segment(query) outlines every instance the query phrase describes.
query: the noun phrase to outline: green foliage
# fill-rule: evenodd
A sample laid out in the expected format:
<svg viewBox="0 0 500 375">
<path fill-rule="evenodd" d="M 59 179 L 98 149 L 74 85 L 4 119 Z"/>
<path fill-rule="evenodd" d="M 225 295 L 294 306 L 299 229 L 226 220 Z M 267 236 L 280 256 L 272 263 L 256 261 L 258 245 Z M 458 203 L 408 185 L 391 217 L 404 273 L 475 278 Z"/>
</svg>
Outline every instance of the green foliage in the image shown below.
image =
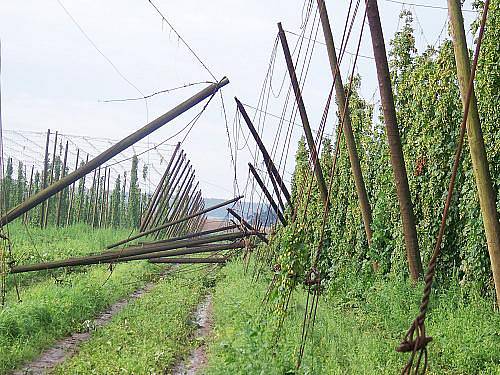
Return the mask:
<svg viewBox="0 0 500 375">
<path fill-rule="evenodd" d="M 56 279 L 50 277 L 50 273 L 31 274 L 27 276 L 19 277 L 21 302 L 17 301 L 13 280 L 9 280 L 9 288 L 6 305 L 0 311 L 0 373 L 6 373 L 22 363 L 35 357 L 44 349 L 53 345 L 56 340 L 73 332 L 77 332 L 85 329 L 85 322 L 117 300 L 127 295 L 148 279 L 155 268 L 149 264 L 142 262 L 133 264 L 118 264 L 111 275 L 106 266 L 95 266 L 91 268 L 80 268 L 81 271 L 88 270 L 88 272 L 61 272 L 52 274 Z M 116 234 L 111 231 L 90 230 L 79 227 L 38 231 L 33 230 L 31 234 L 36 242 L 36 250 L 26 237 L 21 236 L 23 228 L 12 227 L 12 233 L 19 242 L 14 244 L 16 253 L 24 253 L 27 258 L 42 256 L 45 260 L 69 256 L 69 252 L 90 252 L 101 248 L 102 244 L 116 237 L 122 238 L 125 231 Z"/>
<path fill-rule="evenodd" d="M 222 272 L 224 278 L 218 282 L 213 296 L 214 326 L 213 341 L 209 344 L 207 374 L 394 374 L 401 370 L 406 358 L 393 350 L 408 327 L 408 317 L 416 313 L 419 299 L 414 287 L 407 281 L 397 277 L 386 279 L 349 272 L 338 276 L 328 292 L 319 302 L 314 330 L 310 333 L 301 368 L 296 370 L 295 365 L 306 301 L 306 293 L 296 289 L 290 300 L 290 309 L 277 338 L 275 334 L 276 318 L 261 301 L 270 280 L 267 273 L 257 282 L 250 274 L 245 274 L 242 262 L 232 262 Z M 498 374 L 500 370 L 500 316 L 491 309 L 491 302 L 476 295 L 468 297 L 457 287 L 439 291 L 438 303 L 432 307 L 432 316 L 427 325 L 427 330 L 435 337 L 429 347 L 430 374 Z"/>
<path fill-rule="evenodd" d="M 331 177 L 330 172 L 333 155 L 339 149 L 331 196 L 331 208 L 325 228 L 325 240 L 320 244 L 323 207 L 314 181 L 310 201 L 305 205 L 311 173 L 306 146 L 303 138 L 299 143 L 292 186 L 292 194 L 297 209 L 296 222 L 285 228 L 279 228 L 270 245 L 276 266 L 278 282 L 278 307 L 291 290 L 304 281 L 314 262 L 314 254 L 319 251 L 320 258 L 316 261 L 325 287 L 347 271 L 357 274 L 370 274 L 374 272 L 407 277 L 408 272 L 401 223 L 385 130 L 381 120 L 374 121 L 374 105 L 359 96 L 360 77 L 354 77 L 349 103 L 352 126 L 373 216 L 372 224 L 373 238 L 372 245 L 368 247 L 344 138 L 338 145 L 328 141 L 323 147 L 321 161 L 327 182 Z M 397 117 L 414 208 L 420 249 L 424 266 L 432 253 L 450 178 L 462 114 L 452 42 L 448 40 L 437 48 L 430 47 L 418 55 L 415 45 L 412 14 L 408 10 L 401 13 L 402 26 L 390 44 L 389 56 Z M 491 271 L 469 152 L 466 144 L 456 184 L 437 272 L 438 283 L 444 284 L 458 280 L 463 287 L 488 294 L 492 290 Z M 483 131 L 495 189 L 498 195 L 497 205 L 500 209 L 500 134 L 497 129 L 500 118 L 499 103 L 500 71 L 498 64 L 500 57 L 500 0 L 491 3 L 488 23 L 478 67 L 476 89 Z"/>
</svg>

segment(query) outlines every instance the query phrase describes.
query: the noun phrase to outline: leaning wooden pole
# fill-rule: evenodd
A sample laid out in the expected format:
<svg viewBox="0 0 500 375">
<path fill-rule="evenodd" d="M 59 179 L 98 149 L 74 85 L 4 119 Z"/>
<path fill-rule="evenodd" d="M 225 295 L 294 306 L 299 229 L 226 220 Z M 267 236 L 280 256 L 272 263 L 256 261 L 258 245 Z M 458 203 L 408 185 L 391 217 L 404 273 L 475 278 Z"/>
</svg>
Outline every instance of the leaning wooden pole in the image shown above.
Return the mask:
<svg viewBox="0 0 500 375">
<path fill-rule="evenodd" d="M 180 141 L 176 146 L 172 155 L 168 163 L 164 173 L 162 176 L 152 197 L 145 213 L 143 216 L 140 227 L 140 231 L 144 230 L 148 223 L 151 215 L 155 212 L 160 194 L 164 191 L 165 187 L 165 182 L 171 171 L 170 170 L 172 164 L 180 147 Z"/>
<path fill-rule="evenodd" d="M 302 96 L 300 86 L 296 74 L 291 55 L 285 33 L 280 22 L 278 23 L 279 35 L 286 62 L 287 67 L 291 81 L 303 127 L 311 157 L 314 171 L 322 200 L 324 205 L 329 205 L 328 192 L 327 187 L 319 160 L 318 154 L 306 111 L 304 102 Z"/>
<path fill-rule="evenodd" d="M 248 230 L 252 231 L 256 231 L 256 229 L 242 217 L 232 209 L 227 207 L 227 211 L 240 222 L 242 226 Z M 261 233 L 257 234 L 257 237 L 265 243 L 268 244 L 269 242 L 265 235 Z"/>
<path fill-rule="evenodd" d="M 398 127 L 386 51 L 377 3 L 377 0 L 366 0 L 366 13 L 370 29 L 379 86 L 382 107 L 390 154 L 390 158 L 395 180 L 398 199 L 399 203 L 408 264 L 411 277 L 415 282 L 422 275 L 422 266 L 419 249 L 414 215 L 407 175 Z"/>
<path fill-rule="evenodd" d="M 242 115 L 253 137 L 263 156 L 265 163 L 267 167 L 271 172 L 273 174 L 278 185 L 282 191 L 289 206 L 293 209 L 291 200 L 291 196 L 288 190 L 281 177 L 281 176 L 261 139 L 247 113 L 242 103 L 235 97 L 235 102 L 236 100 L 238 110 Z"/>
<path fill-rule="evenodd" d="M 276 203 L 272 197 L 272 196 L 266 187 L 264 183 L 251 163 L 248 163 L 248 164 L 250 171 L 266 197 L 269 203 L 275 212 L 282 225 L 285 226 L 287 225 L 287 222 Z"/>
<path fill-rule="evenodd" d="M 334 81 L 336 94 L 337 103 L 343 124 L 343 131 L 346 142 L 347 148 L 361 212 L 368 244 L 370 247 L 372 240 L 372 230 L 371 226 L 372 220 L 372 213 L 364 181 L 352 127 L 350 113 L 346 98 L 345 91 L 339 67 L 329 19 L 326 7 L 324 0 L 317 0 L 321 22 L 325 40 L 330 66 Z"/>
<path fill-rule="evenodd" d="M 27 211 L 31 209 L 52 196 L 79 179 L 132 145 L 144 138 L 202 101 L 214 95 L 222 87 L 230 82 L 225 76 L 221 81 L 212 84 L 194 95 L 166 113 L 120 141 L 69 175 L 36 194 L 8 212 L 0 218 L 0 225 L 2 226 L 7 224 Z"/>
<path fill-rule="evenodd" d="M 467 121 L 467 133 L 474 174 L 476 182 L 483 221 L 497 298 L 497 303 L 500 308 L 500 224 L 496 208 L 496 198 L 489 170 L 487 156 L 480 121 L 475 93 L 472 85 L 471 90 Z M 455 58 L 462 103 L 465 109 L 471 74 L 471 69 L 464 27 L 463 16 L 461 10 L 461 2 L 456 0 L 448 0 L 448 4 Z M 487 8 L 489 0 L 486 0 L 484 7 Z"/>
</svg>

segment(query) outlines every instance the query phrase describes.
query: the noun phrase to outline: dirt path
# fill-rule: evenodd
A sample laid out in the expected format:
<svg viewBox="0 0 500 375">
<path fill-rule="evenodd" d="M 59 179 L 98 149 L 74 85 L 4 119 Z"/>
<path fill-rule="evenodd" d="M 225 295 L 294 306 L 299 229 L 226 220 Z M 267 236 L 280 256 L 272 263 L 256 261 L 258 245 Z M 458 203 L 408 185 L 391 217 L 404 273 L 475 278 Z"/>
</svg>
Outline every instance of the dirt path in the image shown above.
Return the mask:
<svg viewBox="0 0 500 375">
<path fill-rule="evenodd" d="M 26 365 L 21 369 L 14 372 L 13 375 L 37 374 L 45 374 L 74 355 L 78 350 L 80 345 L 90 339 L 92 330 L 81 333 L 75 333 L 70 336 L 56 342 L 53 347 L 45 351 L 36 359 Z M 97 328 L 102 327 L 108 324 L 112 318 L 131 302 L 139 298 L 152 289 L 156 284 L 156 282 L 150 282 L 127 297 L 115 303 L 104 312 L 99 315 L 89 326 L 93 328 Z"/>
<path fill-rule="evenodd" d="M 206 365 L 207 359 L 206 348 L 207 350 L 206 344 L 203 340 L 209 336 L 212 328 L 212 296 L 208 295 L 198 306 L 196 311 L 194 314 L 195 322 L 199 327 L 195 334 L 195 339 L 203 341 L 202 345 L 192 350 L 188 358 L 174 367 L 173 372 L 174 375 L 194 375 Z"/>
</svg>

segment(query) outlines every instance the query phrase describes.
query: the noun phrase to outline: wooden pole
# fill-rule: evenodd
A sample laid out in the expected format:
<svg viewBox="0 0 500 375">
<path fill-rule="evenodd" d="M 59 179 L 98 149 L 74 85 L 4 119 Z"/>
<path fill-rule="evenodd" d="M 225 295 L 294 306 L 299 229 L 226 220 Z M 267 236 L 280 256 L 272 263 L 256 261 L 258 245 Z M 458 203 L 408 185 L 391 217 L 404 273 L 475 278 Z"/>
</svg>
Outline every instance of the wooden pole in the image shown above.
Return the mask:
<svg viewBox="0 0 500 375">
<path fill-rule="evenodd" d="M 30 197 L 31 196 L 33 192 L 32 191 L 33 178 L 34 170 L 34 165 L 32 165 L 30 177 L 30 180 L 28 190 L 28 197 Z M 29 212 L 26 212 L 24 217 L 24 221 L 26 225 L 29 223 Z"/>
<path fill-rule="evenodd" d="M 56 221 L 56 226 L 59 227 L 60 225 L 61 209 L 64 190 L 61 190 L 58 194 L 57 212 Z M 69 143 L 67 140 L 65 147 L 64 159 L 63 160 L 62 169 L 60 173 L 61 178 L 64 178 L 66 173 L 66 168 L 68 152 L 68 147 Z"/>
<path fill-rule="evenodd" d="M 467 132 L 470 152 L 477 189 L 489 254 L 497 298 L 497 303 L 500 308 L 500 224 L 496 208 L 496 198 L 489 170 L 487 156 L 479 116 L 476 97 L 472 85 L 467 120 Z M 465 109 L 471 74 L 471 68 L 466 40 L 463 18 L 460 1 L 454 0 L 448 0 L 448 4 L 456 65 L 462 102 Z M 485 8 L 490 4 L 485 4 Z"/>
<path fill-rule="evenodd" d="M 51 186 L 39 192 L 32 197 L 16 207 L 12 209 L 0 218 L 0 225 L 4 225 L 10 222 L 24 213 L 52 196 L 112 158 L 121 152 L 163 126 L 202 101 L 216 94 L 221 88 L 230 82 L 225 76 L 221 81 L 211 84 L 166 113 L 120 141 L 96 157 L 80 168 Z"/>
<path fill-rule="evenodd" d="M 256 234 L 252 232 L 235 232 L 233 233 L 212 236 L 191 240 L 180 241 L 164 244 L 160 244 L 148 246 L 144 245 L 115 250 L 114 252 L 106 252 L 94 255 L 79 257 L 75 257 L 67 259 L 21 266 L 15 266 L 11 268 L 10 273 L 17 273 L 44 270 L 74 266 L 97 264 L 111 262 L 115 262 L 119 259 L 146 254 L 158 253 L 169 250 L 173 250 L 170 254 L 171 256 L 189 254 L 189 248 L 193 248 L 197 246 L 214 243 L 220 241 L 231 241 L 243 238 L 252 235 Z"/>
<path fill-rule="evenodd" d="M 95 195 L 95 202 L 91 202 L 92 208 L 92 213 L 91 226 L 95 228 L 95 221 L 97 213 L 98 207 L 100 190 L 101 180 L 101 175 L 100 177 L 101 171 L 101 167 L 98 167 L 97 174 L 96 182 Z"/>
<path fill-rule="evenodd" d="M 249 168 L 256 181 L 260 187 L 267 199 L 269 203 L 275 212 L 283 226 L 286 226 L 287 224 L 286 220 L 283 215 L 279 209 L 279 208 L 266 187 L 255 169 L 251 163 L 248 163 Z"/>
<path fill-rule="evenodd" d="M 167 177 L 166 187 L 162 193 L 156 214 L 152 216 L 149 222 L 145 226 L 145 230 L 149 228 L 158 226 L 162 221 L 171 206 L 170 201 L 175 190 L 175 188 L 178 184 L 182 175 L 187 167 L 184 163 L 186 157 L 185 152 L 181 150 L 179 157 L 174 165 L 172 174 Z M 176 180 L 178 173 L 182 170 L 181 175 L 178 180 Z M 184 165 L 184 169 L 181 169 L 183 167 Z"/>
<path fill-rule="evenodd" d="M 84 176 L 79 179 L 82 181 L 80 201 L 79 204 L 79 208 L 78 210 L 76 222 L 78 223 L 80 222 L 82 209 L 84 208 L 84 203 L 86 195 L 85 190 L 85 188 L 86 176 Z M 89 155 L 87 152 L 86 162 L 84 163 L 88 163 Z"/>
<path fill-rule="evenodd" d="M 56 131 L 52 156 L 51 170 L 50 173 L 49 185 L 50 185 L 54 182 L 55 163 L 57 148 L 58 135 L 58 131 Z M 50 208 L 51 201 L 52 200 L 48 199 L 45 214 L 44 224 L 44 228 L 46 228 L 48 224 L 48 219 Z"/>
<path fill-rule="evenodd" d="M 109 196 L 111 188 L 110 187 L 110 177 L 111 171 L 109 167 L 108 167 L 107 186 L 106 194 L 105 209 L 105 222 L 104 226 L 107 227 L 109 227 L 110 222 L 109 221 Z"/>
<path fill-rule="evenodd" d="M 110 249 L 119 246 L 150 234 L 176 224 L 180 222 L 188 220 L 195 217 L 225 206 L 230 204 L 236 202 L 244 197 L 239 195 L 238 197 L 222 202 L 218 204 L 202 210 L 194 213 L 190 215 L 168 223 L 156 228 L 153 228 L 130 237 L 126 239 L 113 244 L 107 246 L 107 249 Z"/>
<path fill-rule="evenodd" d="M 158 200 L 161 193 L 165 188 L 165 182 L 170 172 L 170 168 L 175 158 L 177 153 L 180 148 L 180 142 L 178 142 L 163 174 L 161 180 L 160 180 L 156 189 L 151 199 L 146 212 L 141 220 L 140 231 L 144 230 L 151 216 L 154 212 L 157 206 Z"/>
<path fill-rule="evenodd" d="M 279 35 L 287 66 L 298 108 L 311 157 L 313 167 L 321 197 L 324 205 L 329 205 L 328 195 L 328 191 L 320 163 L 319 158 L 309 122 L 301 92 L 300 86 L 298 81 L 293 63 L 286 36 L 282 27 L 281 23 L 278 23 Z"/>
<path fill-rule="evenodd" d="M 371 207 L 369 202 L 356 146 L 355 138 L 353 133 L 349 108 L 345 95 L 345 91 L 339 67 L 329 19 L 324 0 L 317 0 L 322 27 L 327 48 L 330 66 L 334 81 L 336 94 L 337 104 L 339 108 L 340 118 L 343 124 L 343 130 L 356 189 L 368 244 L 370 247 L 372 240 L 372 231 L 371 227 L 372 217 Z"/>
<path fill-rule="evenodd" d="M 67 215 L 66 216 L 66 226 L 70 226 L 70 220 L 74 203 L 75 195 L 75 190 L 77 182 L 75 181 L 72 185 L 69 199 Z M 80 150 L 78 148 L 77 151 L 75 166 L 75 171 L 78 167 L 79 157 Z"/>
<path fill-rule="evenodd" d="M 45 150 L 44 163 L 44 167 L 42 181 L 43 179 L 42 186 L 42 190 L 46 188 L 47 186 L 48 163 L 49 148 L 50 138 L 50 129 L 47 130 L 46 143 Z M 41 204 L 40 217 L 40 227 L 43 228 L 44 226 L 45 213 L 47 202 L 44 201 L 42 205 Z"/>
<path fill-rule="evenodd" d="M 291 196 L 278 171 L 273 161 L 255 128 L 242 103 L 235 97 L 235 102 L 236 100 L 238 110 L 242 115 L 253 137 L 263 156 L 269 174 L 275 178 L 277 184 L 280 188 L 283 193 L 288 204 L 293 210 L 293 208 L 291 200 Z M 275 193 L 279 196 L 278 192 Z"/>
<path fill-rule="evenodd" d="M 242 226 L 251 231 L 256 231 L 256 229 L 238 214 L 232 209 L 227 207 L 227 211 L 240 222 Z M 256 236 L 260 239 L 265 243 L 268 244 L 269 242 L 265 236 L 264 234 L 260 233 Z"/>
<path fill-rule="evenodd" d="M 422 275 L 422 266 L 419 249 L 414 215 L 401 141 L 399 133 L 388 64 L 380 18 L 378 9 L 377 0 L 366 0 L 366 13 L 370 29 L 379 86 L 382 107 L 390 154 L 390 158 L 395 180 L 398 199 L 399 203 L 408 264 L 411 277 L 415 282 Z"/>
</svg>

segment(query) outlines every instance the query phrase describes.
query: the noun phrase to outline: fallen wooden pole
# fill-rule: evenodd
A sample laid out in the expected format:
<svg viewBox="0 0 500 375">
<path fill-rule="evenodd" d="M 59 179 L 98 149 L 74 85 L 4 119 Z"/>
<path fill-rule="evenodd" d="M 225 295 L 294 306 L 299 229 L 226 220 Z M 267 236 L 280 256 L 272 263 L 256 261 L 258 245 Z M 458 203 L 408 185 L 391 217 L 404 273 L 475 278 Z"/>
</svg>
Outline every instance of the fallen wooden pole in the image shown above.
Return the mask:
<svg viewBox="0 0 500 375">
<path fill-rule="evenodd" d="M 226 226 L 219 228 L 203 231 L 190 233 L 176 237 L 172 237 L 172 238 L 155 241 L 154 242 L 144 243 L 139 242 L 139 245 L 153 244 L 158 243 L 167 243 L 177 241 L 184 239 L 196 238 L 197 237 L 203 237 L 212 234 L 220 232 L 230 231 L 239 227 L 236 225 L 228 225 L 230 226 Z"/>
<path fill-rule="evenodd" d="M 183 255 L 187 255 L 211 252 L 218 252 L 226 250 L 230 250 L 241 249 L 245 247 L 244 241 L 238 241 L 233 243 L 225 244 L 216 244 L 203 246 L 174 249 L 160 251 L 144 254 L 133 256 L 116 258 L 115 260 L 106 261 L 106 263 L 123 262 L 137 260 L 146 260 L 164 257 L 170 257 Z"/>
<path fill-rule="evenodd" d="M 227 207 L 227 211 L 234 217 L 247 229 L 252 231 L 256 231 L 256 229 L 238 214 L 232 209 Z M 257 234 L 257 237 L 267 244 L 269 243 L 268 239 L 266 238 L 264 234 Z"/>
<path fill-rule="evenodd" d="M 209 258 L 163 258 L 153 259 L 149 260 L 150 263 L 154 263 L 158 264 L 160 263 L 165 264 L 163 263 L 174 264 L 184 264 L 215 263 L 219 263 L 223 264 L 227 262 L 227 257 L 211 257 Z"/>
<path fill-rule="evenodd" d="M 99 254 L 81 257 L 76 257 L 63 260 L 39 263 L 29 265 L 17 266 L 13 266 L 10 271 L 12 273 L 18 273 L 45 270 L 65 267 L 89 265 L 104 263 L 108 263 L 117 259 L 156 252 L 203 245 L 220 241 L 232 241 L 252 235 L 256 235 L 256 232 L 238 232 L 187 241 L 178 241 L 166 244 L 144 245 L 116 250 L 112 252 L 106 252 Z"/>
<path fill-rule="evenodd" d="M 140 233 L 118 242 L 107 246 L 107 250 L 124 244 L 145 236 L 151 234 L 168 227 L 176 224 L 207 213 L 216 209 L 222 207 L 240 200 L 244 196 L 240 196 L 210 207 L 187 216 L 160 226 Z"/>
<path fill-rule="evenodd" d="M 25 201 L 8 212 L 0 218 L 0 226 L 6 225 L 26 212 L 54 195 L 115 156 L 188 110 L 205 99 L 212 96 L 222 87 L 230 82 L 225 76 L 221 81 L 210 85 L 193 96 L 166 113 L 117 143 L 75 171 L 29 198 Z"/>
</svg>

